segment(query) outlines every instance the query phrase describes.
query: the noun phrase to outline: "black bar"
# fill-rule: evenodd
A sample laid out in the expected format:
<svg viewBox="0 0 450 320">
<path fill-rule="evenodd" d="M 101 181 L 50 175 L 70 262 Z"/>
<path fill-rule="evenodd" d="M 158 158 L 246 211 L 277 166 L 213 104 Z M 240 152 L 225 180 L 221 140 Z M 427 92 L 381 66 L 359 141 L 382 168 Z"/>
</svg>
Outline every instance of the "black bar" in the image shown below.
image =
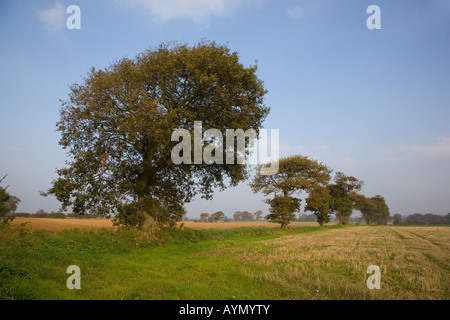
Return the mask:
<svg viewBox="0 0 450 320">
<path fill-rule="evenodd" d="M 79 316 L 82 320 L 86 316 L 98 316 L 104 319 L 106 316 L 123 317 L 127 320 L 139 314 L 147 320 L 154 319 L 237 319 L 249 318 L 256 319 L 309 319 L 314 316 L 323 317 L 336 317 L 364 319 L 370 316 L 378 317 L 382 320 L 387 316 L 391 317 L 415 315 L 426 310 L 432 310 L 435 315 L 448 306 L 448 301 L 444 300 L 376 300 L 372 301 L 352 300 L 240 300 L 233 301 L 217 300 L 148 300 L 144 301 L 124 300 L 119 301 L 113 300 L 64 301 L 60 300 L 54 301 L 45 300 L 41 301 L 0 301 L 0 307 L 3 313 L 9 308 L 14 316 L 39 315 L 52 315 L 59 309 L 60 315 L 69 316 Z"/>
</svg>

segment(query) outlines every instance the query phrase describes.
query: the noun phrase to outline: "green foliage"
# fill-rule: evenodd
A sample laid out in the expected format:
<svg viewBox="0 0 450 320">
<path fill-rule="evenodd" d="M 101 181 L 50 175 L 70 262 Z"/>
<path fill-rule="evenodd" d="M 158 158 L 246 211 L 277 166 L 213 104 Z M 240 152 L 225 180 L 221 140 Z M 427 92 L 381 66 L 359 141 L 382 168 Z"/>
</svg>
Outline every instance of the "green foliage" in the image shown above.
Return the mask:
<svg viewBox="0 0 450 320">
<path fill-rule="evenodd" d="M 15 196 L 11 195 L 6 191 L 7 187 L 5 188 L 4 189 L 1 185 L 0 188 L 0 217 L 13 213 L 17 208 L 17 206 L 20 201 L 20 199 Z M 0 179 L 0 184 L 5 179 L 7 175 L 6 175 L 1 178 Z"/>
<path fill-rule="evenodd" d="M 404 217 L 400 214 L 397 213 L 393 215 L 393 223 L 394 225 L 398 225 L 402 224 L 403 218 Z"/>
<path fill-rule="evenodd" d="M 375 197 L 368 198 L 363 195 L 354 195 L 353 199 L 356 209 L 360 211 L 367 224 L 387 224 L 390 218 L 389 209 L 383 197 L 379 195 L 373 196 Z"/>
<path fill-rule="evenodd" d="M 263 212 L 260 210 L 257 211 L 253 214 L 256 220 L 259 221 L 261 218 L 262 220 Z"/>
<path fill-rule="evenodd" d="M 138 55 L 134 60 L 125 58 L 102 70 L 93 69 L 84 78 L 81 84 L 75 83 L 70 88 L 69 99 L 62 102 L 61 115 L 57 128 L 61 133 L 60 145 L 67 150 L 71 158 L 66 168 L 57 170 L 59 177 L 44 195 L 54 195 L 62 204 L 62 210 L 72 206 L 74 213 L 92 213 L 100 216 L 117 215 L 120 223 L 142 225 L 144 215 L 150 215 L 159 225 L 170 226 L 184 215 L 183 205 L 198 194 L 211 199 L 214 188 L 224 189 L 229 186 L 235 186 L 249 175 L 244 165 L 224 164 L 174 165 L 171 160 L 171 150 L 175 144 L 170 138 L 174 129 L 181 128 L 194 132 L 194 121 L 202 121 L 210 127 L 220 130 L 225 135 L 228 128 L 259 130 L 269 111 L 263 100 L 266 91 L 256 75 L 257 66 L 244 67 L 239 61 L 238 54 L 214 42 L 202 42 L 192 47 L 182 44 L 162 44 L 158 47 Z"/>
<path fill-rule="evenodd" d="M 328 186 L 330 197 L 330 201 L 329 208 L 331 212 L 335 213 L 337 219 L 339 220 L 340 224 L 347 225 L 349 221 L 349 218 L 353 211 L 353 206 L 352 197 L 357 194 L 357 192 L 361 190 L 364 181 L 360 181 L 354 177 L 348 176 L 341 172 L 337 172 L 335 176 L 334 183 L 329 185 Z"/>
<path fill-rule="evenodd" d="M 300 204 L 301 200 L 297 198 L 289 196 L 275 196 L 275 197 L 266 201 L 270 206 L 270 214 L 265 217 L 268 221 L 280 224 L 282 228 L 287 227 L 291 222 L 295 220 L 295 212 L 300 211 Z"/>
<path fill-rule="evenodd" d="M 216 212 L 209 217 L 212 221 L 212 222 L 216 222 L 219 221 L 219 220 L 224 218 L 225 216 L 224 212 L 220 211 L 218 211 Z"/>
<path fill-rule="evenodd" d="M 7 206 L 7 202 L 9 201 L 10 197 L 6 190 L 0 186 L 0 216 L 4 216 L 8 211 Z"/>
<path fill-rule="evenodd" d="M 442 215 L 438 215 L 430 213 L 424 214 L 419 213 L 415 213 L 407 216 L 403 219 L 402 215 L 396 214 L 394 216 L 394 224 L 399 225 L 450 225 L 450 213 L 444 216 Z"/>
<path fill-rule="evenodd" d="M 329 189 L 326 187 L 319 187 L 312 190 L 309 195 L 306 199 L 306 204 L 305 211 L 312 211 L 316 216 L 318 223 L 322 226 L 330 221 L 329 213 L 330 207 L 331 197 Z"/>
<path fill-rule="evenodd" d="M 388 207 L 386 203 L 384 198 L 380 195 L 377 195 L 373 197 L 372 196 L 371 200 L 374 204 L 375 208 L 374 219 L 375 223 L 381 225 L 386 225 L 390 218 L 389 208 Z"/>
<path fill-rule="evenodd" d="M 254 219 L 254 215 L 251 213 L 247 211 L 236 211 L 233 215 L 234 222 L 235 221 L 250 221 Z"/>
<path fill-rule="evenodd" d="M 99 217 L 99 216 L 92 214 L 81 214 L 73 213 L 69 213 L 65 215 L 67 218 L 84 219 L 98 219 Z"/>
</svg>

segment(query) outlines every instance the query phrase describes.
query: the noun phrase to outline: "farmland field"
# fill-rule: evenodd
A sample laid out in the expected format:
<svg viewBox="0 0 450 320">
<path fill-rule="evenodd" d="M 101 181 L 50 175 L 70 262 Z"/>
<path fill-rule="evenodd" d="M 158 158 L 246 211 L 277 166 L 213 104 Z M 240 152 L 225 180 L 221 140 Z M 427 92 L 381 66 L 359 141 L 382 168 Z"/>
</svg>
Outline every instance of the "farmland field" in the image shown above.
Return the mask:
<svg viewBox="0 0 450 320">
<path fill-rule="evenodd" d="M 113 230 L 96 221 L 82 220 L 82 224 L 97 222 L 96 228 L 88 224 L 85 228 L 48 232 L 30 228 L 34 221 L 23 226 L 21 220 L 14 220 L 14 225 L 0 225 L 0 299 L 218 299 L 286 299 L 293 300 L 316 299 L 391 299 L 449 300 L 450 296 L 450 227 L 338 226 L 321 227 L 311 223 L 294 226 L 289 230 L 256 227 L 252 224 L 238 223 L 232 228 L 194 230 L 193 226 L 216 225 L 212 223 L 187 223 L 184 228 L 164 235 L 151 235 L 128 230 Z M 81 270 L 81 290 L 69 290 L 66 285 L 68 265 L 78 265 Z M 366 283 L 368 277 L 367 268 L 370 264 L 379 266 L 381 274 L 381 289 L 368 289 Z"/>
<path fill-rule="evenodd" d="M 16 217 L 12 222 L 13 225 L 19 225 L 23 224 L 27 227 L 37 230 L 43 230 L 49 232 L 57 232 L 68 229 L 102 229 L 113 230 L 113 225 L 111 220 L 105 219 L 63 219 L 41 218 L 30 218 Z"/>
<path fill-rule="evenodd" d="M 28 227 L 38 230 L 44 230 L 50 232 L 56 232 L 68 229 L 102 229 L 113 230 L 113 225 L 111 220 L 105 219 L 70 219 L 34 218 L 30 218 L 16 217 L 11 224 L 18 225 L 24 224 Z M 279 228 L 278 224 L 271 223 L 263 221 L 224 222 L 208 223 L 210 222 L 203 222 L 183 221 L 182 223 L 184 227 L 188 228 L 201 230 L 208 229 L 227 229 L 245 227 L 274 227 Z M 317 226 L 316 222 L 293 222 L 290 227 Z M 331 223 L 328 225 L 332 225 L 335 223 Z"/>
</svg>

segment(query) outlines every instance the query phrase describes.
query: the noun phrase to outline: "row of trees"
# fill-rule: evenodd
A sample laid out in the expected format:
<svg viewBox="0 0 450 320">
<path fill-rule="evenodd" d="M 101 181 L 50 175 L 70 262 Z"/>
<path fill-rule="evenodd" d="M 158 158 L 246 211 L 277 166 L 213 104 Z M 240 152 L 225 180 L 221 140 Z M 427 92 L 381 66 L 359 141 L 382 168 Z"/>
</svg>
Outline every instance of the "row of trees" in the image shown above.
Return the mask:
<svg viewBox="0 0 450 320">
<path fill-rule="evenodd" d="M 312 214 L 314 213 L 308 214 L 304 213 L 300 215 L 296 221 L 307 222 L 316 222 L 317 220 L 316 215 Z M 353 215 L 349 217 L 349 222 L 361 222 L 364 218 L 361 216 L 357 216 Z M 331 216 L 330 218 L 330 222 L 334 222 L 338 221 L 335 216 Z"/>
<path fill-rule="evenodd" d="M 260 210 L 257 211 L 253 213 L 251 213 L 247 211 L 238 211 L 233 214 L 233 220 L 236 221 L 249 221 L 254 220 L 258 221 L 262 219 L 263 217 L 263 212 Z"/>
<path fill-rule="evenodd" d="M 200 221 L 203 222 L 216 222 L 225 218 L 225 214 L 221 211 L 218 211 L 210 215 L 208 214 L 210 213 L 201 213 L 200 216 Z"/>
<path fill-rule="evenodd" d="M 409 215 L 405 217 L 397 213 L 393 215 L 393 224 L 396 225 L 450 225 L 450 213 L 444 216 L 430 213 L 424 214 L 417 213 Z"/>
<path fill-rule="evenodd" d="M 265 165 L 259 165 L 256 176 L 250 185 L 255 193 L 261 192 L 268 197 L 265 201 L 270 207 L 270 213 L 267 217 L 268 221 L 279 223 L 283 228 L 295 220 L 295 212 L 300 211 L 301 200 L 299 196 L 303 193 L 307 194 L 305 210 L 313 212 L 318 223 L 322 226 L 330 221 L 330 215 L 334 214 L 340 223 L 344 225 L 348 224 L 350 216 L 354 210 L 359 210 L 368 224 L 387 224 L 389 217 L 389 209 L 383 197 L 378 195 L 369 198 L 360 193 L 364 182 L 352 176 L 348 176 L 341 172 L 337 172 L 332 183 L 330 183 L 332 170 L 324 164 L 305 156 L 296 155 L 279 159 L 279 173 L 272 175 L 259 174 Z"/>
<path fill-rule="evenodd" d="M 247 211 L 236 211 L 233 215 L 233 220 L 236 221 L 250 221 L 254 220 L 258 221 L 262 219 L 263 217 L 263 213 L 260 209 L 257 212 L 251 213 Z M 209 222 L 226 221 L 230 221 L 231 219 L 226 216 L 225 215 L 221 210 L 210 215 L 209 213 L 201 213 L 200 216 L 200 221 L 203 222 Z"/>
<path fill-rule="evenodd" d="M 70 213 L 54 212 L 55 211 L 47 212 L 42 209 L 41 209 L 34 213 L 25 213 L 21 212 L 15 213 L 10 213 L 11 216 L 15 217 L 36 218 L 49 218 L 56 219 L 54 218 L 61 219 L 69 218 L 84 219 L 95 219 L 100 218 L 99 216 L 90 214 L 82 214 L 84 215 L 74 213 Z"/>
<path fill-rule="evenodd" d="M 268 198 L 264 201 L 269 205 L 270 213 L 265 217 L 269 222 L 279 223 L 281 227 L 285 227 L 295 220 L 295 213 L 300 210 L 301 201 L 300 197 L 302 193 L 307 193 L 305 210 L 313 213 L 318 223 L 322 226 L 330 221 L 330 217 L 333 213 L 340 224 L 347 225 L 354 210 L 360 211 L 367 224 L 387 224 L 390 218 L 389 209 L 384 199 L 380 194 L 369 198 L 360 193 L 364 182 L 352 176 L 348 176 L 341 172 L 335 174 L 333 182 L 330 182 L 332 170 L 324 164 L 305 156 L 295 155 L 290 157 L 280 158 L 278 166 L 278 173 L 271 175 L 260 174 L 265 165 L 259 165 L 255 176 L 250 186 L 255 193 L 262 192 Z M 235 221 L 253 220 L 254 215 L 246 211 L 239 211 L 234 213 L 233 217 Z M 208 219 L 208 214 L 204 213 L 201 216 L 201 221 L 217 221 L 225 216 L 221 211 L 212 215 Z M 262 212 L 258 211 L 258 218 L 262 217 Z"/>
</svg>

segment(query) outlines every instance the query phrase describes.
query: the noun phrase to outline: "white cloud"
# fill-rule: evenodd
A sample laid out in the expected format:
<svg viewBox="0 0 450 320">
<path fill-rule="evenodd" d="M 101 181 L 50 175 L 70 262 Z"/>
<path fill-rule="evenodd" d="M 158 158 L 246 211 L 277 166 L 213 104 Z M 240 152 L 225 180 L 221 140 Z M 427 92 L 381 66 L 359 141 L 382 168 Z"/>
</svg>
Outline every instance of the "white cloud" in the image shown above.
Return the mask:
<svg viewBox="0 0 450 320">
<path fill-rule="evenodd" d="M 198 24 L 208 24 L 211 16 L 224 16 L 232 12 L 245 3 L 260 3 L 260 0 L 126 0 L 115 0 L 120 3 L 128 5 L 129 4 L 136 5 L 151 16 L 153 21 L 161 24 L 171 20 L 182 19 L 189 19 Z"/>
<path fill-rule="evenodd" d="M 336 164 L 341 167 L 347 168 L 354 167 L 358 165 L 358 161 L 354 158 L 350 156 L 345 156 L 336 160 Z"/>
<path fill-rule="evenodd" d="M 397 147 L 387 149 L 382 152 L 386 154 L 387 162 L 405 164 L 444 163 L 450 162 L 450 137 L 440 137 L 436 143 L 428 144 L 404 144 L 396 146 Z"/>
<path fill-rule="evenodd" d="M 58 31 L 65 27 L 65 22 L 66 18 L 65 15 L 66 7 L 59 3 L 55 3 L 54 6 L 46 10 L 38 12 L 39 19 L 43 22 L 46 29 L 52 32 Z"/>
<path fill-rule="evenodd" d="M 302 8 L 297 6 L 297 7 L 290 8 L 286 10 L 287 15 L 294 18 L 299 18 L 301 17 L 303 12 Z"/>
</svg>

